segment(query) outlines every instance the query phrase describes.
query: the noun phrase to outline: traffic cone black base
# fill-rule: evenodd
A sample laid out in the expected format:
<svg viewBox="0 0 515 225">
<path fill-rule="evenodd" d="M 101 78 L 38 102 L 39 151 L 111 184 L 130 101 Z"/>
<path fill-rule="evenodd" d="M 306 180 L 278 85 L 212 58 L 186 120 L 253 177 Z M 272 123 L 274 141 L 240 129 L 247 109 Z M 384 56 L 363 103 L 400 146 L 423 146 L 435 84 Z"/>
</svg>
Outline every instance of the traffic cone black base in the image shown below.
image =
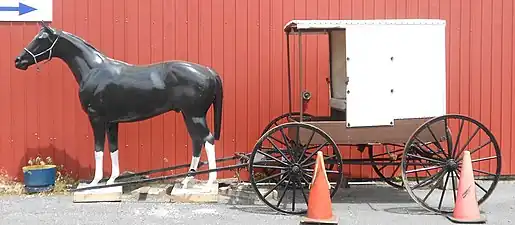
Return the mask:
<svg viewBox="0 0 515 225">
<path fill-rule="evenodd" d="M 339 220 L 337 216 L 335 215 L 334 215 L 329 219 L 319 220 L 315 219 L 311 219 L 306 217 L 302 218 L 299 224 L 302 225 L 337 225 Z"/>
<path fill-rule="evenodd" d="M 479 219 L 462 219 L 454 218 L 451 213 L 451 215 L 446 216 L 449 220 L 455 223 L 466 224 L 482 224 L 486 223 L 487 220 L 485 215 L 481 214 Z"/>
</svg>

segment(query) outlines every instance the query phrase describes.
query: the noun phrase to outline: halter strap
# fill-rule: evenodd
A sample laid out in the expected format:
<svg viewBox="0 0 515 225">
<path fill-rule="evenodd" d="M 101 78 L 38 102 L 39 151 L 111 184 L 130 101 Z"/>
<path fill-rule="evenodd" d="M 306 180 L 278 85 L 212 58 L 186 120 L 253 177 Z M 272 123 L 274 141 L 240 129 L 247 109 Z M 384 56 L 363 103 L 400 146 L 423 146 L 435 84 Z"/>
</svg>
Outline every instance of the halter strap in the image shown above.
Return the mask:
<svg viewBox="0 0 515 225">
<path fill-rule="evenodd" d="M 37 59 L 35 58 L 49 51 L 49 55 L 47 61 L 43 62 L 46 63 L 51 60 L 52 56 L 52 52 L 53 48 L 57 42 L 60 36 L 61 35 L 57 35 L 57 37 L 53 42 L 51 46 L 45 50 L 35 55 L 36 54 L 34 54 L 26 48 L 24 48 L 25 51 L 30 54 L 33 57 L 38 73 L 40 70 Z"/>
</svg>

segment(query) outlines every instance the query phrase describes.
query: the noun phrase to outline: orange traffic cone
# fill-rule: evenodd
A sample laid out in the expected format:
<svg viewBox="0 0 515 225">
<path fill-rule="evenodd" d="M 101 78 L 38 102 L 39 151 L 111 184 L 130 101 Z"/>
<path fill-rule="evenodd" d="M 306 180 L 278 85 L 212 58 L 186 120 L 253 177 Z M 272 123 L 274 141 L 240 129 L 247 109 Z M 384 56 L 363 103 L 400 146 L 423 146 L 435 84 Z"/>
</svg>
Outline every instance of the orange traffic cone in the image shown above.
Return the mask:
<svg viewBox="0 0 515 225">
<path fill-rule="evenodd" d="M 477 201 L 476 192 L 471 159 L 470 152 L 468 151 L 464 151 L 462 170 L 460 174 L 460 179 L 458 185 L 458 190 L 456 198 L 455 208 L 452 215 L 447 216 L 450 221 L 457 223 L 486 223 L 486 218 L 482 215 L 481 215 Z"/>
<path fill-rule="evenodd" d="M 323 153 L 318 150 L 314 173 L 313 174 L 313 180 L 310 188 L 310 192 L 308 201 L 308 205 L 307 216 L 301 220 L 300 224 L 338 224 L 338 219 L 332 212 L 332 206 L 330 194 L 330 188 L 329 183 L 325 169 L 323 157 Z"/>
</svg>

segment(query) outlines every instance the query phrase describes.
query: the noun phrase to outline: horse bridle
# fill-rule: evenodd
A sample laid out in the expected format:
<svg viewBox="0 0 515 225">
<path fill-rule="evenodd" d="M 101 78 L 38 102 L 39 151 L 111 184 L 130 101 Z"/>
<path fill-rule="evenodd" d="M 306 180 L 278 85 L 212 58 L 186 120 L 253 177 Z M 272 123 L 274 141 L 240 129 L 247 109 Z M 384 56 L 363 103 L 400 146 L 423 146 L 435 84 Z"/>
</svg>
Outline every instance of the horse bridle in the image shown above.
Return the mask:
<svg viewBox="0 0 515 225">
<path fill-rule="evenodd" d="M 36 66 L 37 71 L 39 72 L 40 70 L 37 59 L 35 59 L 39 56 L 44 54 L 48 51 L 49 51 L 49 55 L 47 60 L 43 63 L 46 63 L 50 61 L 52 57 L 52 52 L 53 48 L 57 42 L 60 36 L 61 35 L 57 35 L 57 37 L 53 42 L 51 46 L 45 50 L 35 55 L 25 47 L 24 50 L 32 56 L 34 60 L 34 62 Z"/>
</svg>

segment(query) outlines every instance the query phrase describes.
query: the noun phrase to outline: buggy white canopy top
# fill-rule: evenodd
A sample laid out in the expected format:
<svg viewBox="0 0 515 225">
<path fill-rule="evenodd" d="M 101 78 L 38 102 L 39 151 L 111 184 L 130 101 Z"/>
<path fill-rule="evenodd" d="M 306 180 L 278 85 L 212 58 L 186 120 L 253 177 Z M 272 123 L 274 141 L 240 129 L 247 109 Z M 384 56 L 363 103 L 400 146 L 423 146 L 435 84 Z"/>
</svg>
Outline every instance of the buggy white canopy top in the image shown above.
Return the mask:
<svg viewBox="0 0 515 225">
<path fill-rule="evenodd" d="M 386 20 L 292 20 L 284 26 L 285 33 L 295 33 L 306 34 L 312 32 L 318 33 L 323 32 L 329 34 L 330 56 L 330 81 L 331 97 L 330 101 L 331 109 L 345 112 L 346 127 L 394 126 L 394 121 L 405 119 L 428 118 L 446 114 L 446 81 L 445 20 L 431 19 L 388 19 Z"/>
</svg>

